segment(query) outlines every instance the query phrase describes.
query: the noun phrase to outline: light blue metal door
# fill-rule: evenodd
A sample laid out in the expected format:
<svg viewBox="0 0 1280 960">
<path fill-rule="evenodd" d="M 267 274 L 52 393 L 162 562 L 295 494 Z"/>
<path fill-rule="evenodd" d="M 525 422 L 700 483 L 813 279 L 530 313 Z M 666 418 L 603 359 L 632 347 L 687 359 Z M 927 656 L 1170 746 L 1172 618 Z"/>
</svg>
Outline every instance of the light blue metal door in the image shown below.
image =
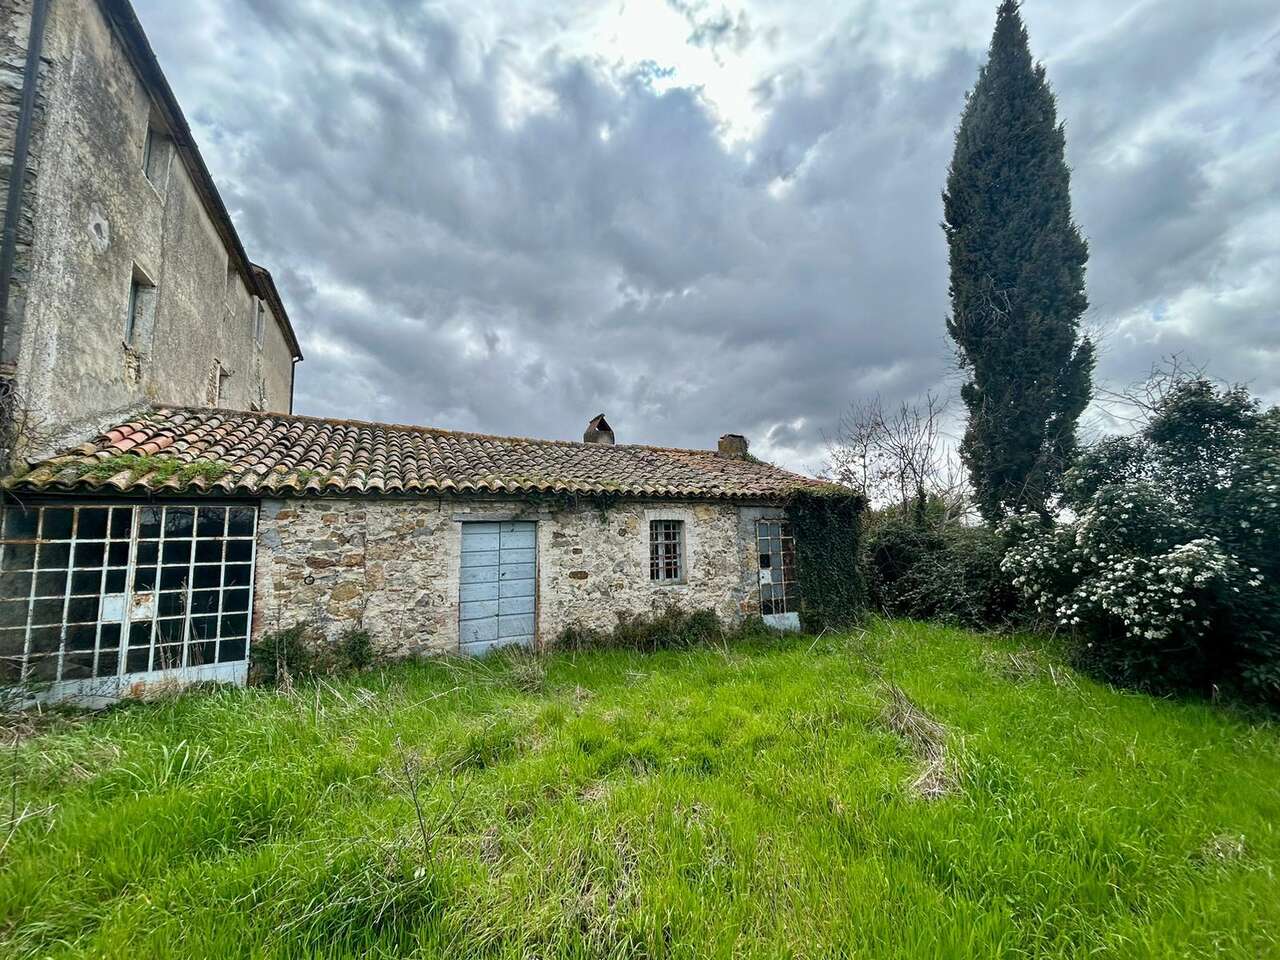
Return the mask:
<svg viewBox="0 0 1280 960">
<path fill-rule="evenodd" d="M 516 644 L 531 646 L 534 637 L 536 558 L 535 524 L 531 522 L 464 522 L 462 526 L 462 545 L 460 579 L 460 651 L 465 654 L 481 654 L 495 647 Z"/>
</svg>

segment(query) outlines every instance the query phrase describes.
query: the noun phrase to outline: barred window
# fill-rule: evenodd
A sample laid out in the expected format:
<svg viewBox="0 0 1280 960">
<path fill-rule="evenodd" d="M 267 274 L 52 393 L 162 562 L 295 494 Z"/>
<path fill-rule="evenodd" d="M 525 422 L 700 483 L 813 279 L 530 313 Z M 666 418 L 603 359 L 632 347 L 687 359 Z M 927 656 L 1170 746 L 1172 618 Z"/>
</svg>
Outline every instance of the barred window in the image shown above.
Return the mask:
<svg viewBox="0 0 1280 960">
<path fill-rule="evenodd" d="M 674 520 L 651 520 L 650 525 L 650 581 L 667 582 L 678 582 L 684 579 L 684 521 Z"/>
</svg>

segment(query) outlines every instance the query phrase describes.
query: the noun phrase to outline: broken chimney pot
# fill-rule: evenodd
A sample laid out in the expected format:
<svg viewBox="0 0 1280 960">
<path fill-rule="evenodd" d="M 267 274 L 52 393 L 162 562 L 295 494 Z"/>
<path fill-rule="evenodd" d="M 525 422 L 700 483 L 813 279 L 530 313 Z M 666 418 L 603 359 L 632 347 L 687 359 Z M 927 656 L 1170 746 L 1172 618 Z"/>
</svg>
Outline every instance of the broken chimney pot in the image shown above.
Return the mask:
<svg viewBox="0 0 1280 960">
<path fill-rule="evenodd" d="M 583 437 L 583 442 L 611 445 L 615 443 L 615 434 L 602 413 L 592 419 L 585 430 Z"/>
</svg>

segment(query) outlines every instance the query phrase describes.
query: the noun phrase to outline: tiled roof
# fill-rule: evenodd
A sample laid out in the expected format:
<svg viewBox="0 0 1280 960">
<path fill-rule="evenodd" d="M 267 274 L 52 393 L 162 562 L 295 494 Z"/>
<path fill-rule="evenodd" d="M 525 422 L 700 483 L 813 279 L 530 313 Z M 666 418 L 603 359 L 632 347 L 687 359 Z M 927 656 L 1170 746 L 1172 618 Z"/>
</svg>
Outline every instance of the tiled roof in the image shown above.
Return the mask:
<svg viewBox="0 0 1280 960">
<path fill-rule="evenodd" d="M 34 464 L 26 474 L 9 478 L 4 485 L 14 491 L 129 493 L 221 493 L 235 495 L 328 494 L 332 495 L 474 493 L 523 494 L 538 492 L 585 494 L 608 493 L 639 497 L 782 499 L 798 487 L 825 487 L 821 482 L 752 460 L 727 458 L 711 451 L 499 437 L 418 427 L 230 410 L 156 407 L 62 455 Z"/>
</svg>

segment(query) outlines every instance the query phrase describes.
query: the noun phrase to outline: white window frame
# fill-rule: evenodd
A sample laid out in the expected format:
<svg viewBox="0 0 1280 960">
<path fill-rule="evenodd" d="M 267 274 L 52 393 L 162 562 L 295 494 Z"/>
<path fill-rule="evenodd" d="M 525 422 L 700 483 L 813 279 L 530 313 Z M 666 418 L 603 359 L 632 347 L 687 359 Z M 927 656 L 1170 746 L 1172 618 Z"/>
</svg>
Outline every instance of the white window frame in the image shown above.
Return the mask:
<svg viewBox="0 0 1280 960">
<path fill-rule="evenodd" d="M 252 630 L 258 512 L 256 505 L 236 502 L 139 503 L 73 501 L 6 505 L 0 534 L 0 594 L 5 658 L 11 665 L 16 655 L 9 649 L 21 635 L 22 647 L 17 674 L 0 683 L 30 688 L 34 699 L 53 701 L 67 699 L 108 702 L 151 682 L 245 681 Z M 192 510 L 190 537 L 167 537 L 169 510 Z M 71 536 L 45 536 L 49 511 L 68 511 L 72 517 Z M 105 535 L 82 537 L 81 511 L 106 511 Z M 247 510 L 251 516 L 248 535 L 227 536 L 230 510 Z M 201 510 L 222 511 L 222 533 L 199 535 Z M 67 657 L 91 654 L 89 676 L 66 677 Z M 187 560 L 165 565 L 165 543 L 188 539 Z M 35 515 L 32 535 L 15 535 L 9 511 Z M 74 647 L 71 627 L 92 628 L 93 648 Z M 101 543 L 101 567 L 76 565 L 82 543 L 92 555 Z M 157 535 L 141 536 L 145 510 L 159 510 Z M 159 634 L 161 622 L 181 622 L 180 638 L 163 641 Z M 71 620 L 73 600 L 83 607 L 96 601 L 96 616 Z M 57 630 L 57 652 L 32 649 L 39 630 L 48 643 Z M 37 612 L 37 602 L 61 604 L 58 624 L 49 619 L 51 612 Z M 133 626 L 146 624 L 147 644 L 131 645 Z M 60 555 L 65 548 L 67 560 L 45 566 L 41 560 L 46 549 Z M 145 649 L 146 669 L 129 669 L 129 657 Z M 247 582 L 230 584 L 228 568 L 247 569 Z M 222 660 L 224 642 L 241 645 L 237 659 Z M 168 664 L 156 660 L 176 645 L 182 661 Z M 155 563 L 141 558 L 143 544 L 154 545 Z M 197 593 L 201 602 L 216 601 L 212 610 L 194 610 Z M 199 585 L 211 569 L 216 571 L 216 586 Z M 47 592 L 60 573 L 66 581 L 58 593 Z M 153 571 L 155 577 L 149 590 L 138 576 Z M 163 603 L 178 603 L 179 614 L 163 612 Z M 30 584 L 24 597 L 17 593 L 27 572 Z M 116 658 L 114 668 L 102 667 L 103 654 Z M 174 575 L 182 579 L 177 588 L 163 589 Z M 214 635 L 194 633 L 197 620 Z M 212 658 L 196 662 L 196 656 L 207 653 L 212 642 Z M 198 551 L 200 545 L 218 544 L 215 550 Z M 116 633 L 116 640 L 104 639 L 104 630 Z M 234 626 L 242 616 L 243 629 L 223 630 Z M 237 593 L 230 605 L 227 594 Z"/>
<path fill-rule="evenodd" d="M 755 520 L 756 565 L 759 572 L 760 595 L 759 602 L 761 616 L 769 623 L 773 617 L 798 617 L 800 606 L 799 583 L 796 568 L 794 528 L 790 522 L 783 517 L 764 517 Z M 779 559 L 779 578 L 774 579 L 772 558 L 776 555 Z M 773 595 L 776 588 L 781 588 L 782 596 L 779 602 Z M 760 562 L 764 556 L 770 556 L 770 564 L 767 568 Z M 768 585 L 769 598 L 766 602 L 766 581 Z M 778 549 L 773 550 L 775 539 Z"/>
</svg>

